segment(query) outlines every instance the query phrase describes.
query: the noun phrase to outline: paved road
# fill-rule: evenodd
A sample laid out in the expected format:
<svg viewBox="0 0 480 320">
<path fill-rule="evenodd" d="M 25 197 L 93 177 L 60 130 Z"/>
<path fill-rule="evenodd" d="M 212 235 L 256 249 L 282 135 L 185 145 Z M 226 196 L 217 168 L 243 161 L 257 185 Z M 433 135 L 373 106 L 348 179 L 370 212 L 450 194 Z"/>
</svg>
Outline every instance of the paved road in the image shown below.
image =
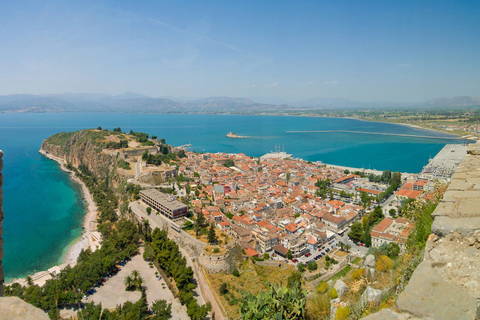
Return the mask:
<svg viewBox="0 0 480 320">
<path fill-rule="evenodd" d="M 154 214 L 148 215 L 146 211 L 147 206 L 139 201 L 129 203 L 133 213 L 141 219 L 139 220 L 147 220 L 153 229 L 157 227 L 161 230 L 163 225 L 161 215 Z M 204 300 L 199 289 L 198 285 L 194 291 L 196 295 L 196 299 L 200 306 L 204 304 Z M 187 266 L 191 266 L 193 269 L 191 258 L 187 253 L 187 252 L 180 247 L 180 250 L 185 257 L 187 262 Z"/>
<path fill-rule="evenodd" d="M 177 319 L 188 320 L 189 318 L 187 314 L 186 307 L 181 305 L 177 298 L 176 300 L 163 280 L 158 280 L 155 275 L 156 269 L 149 266 L 142 256 L 143 248 L 141 248 L 141 254 L 133 257 L 116 275 L 106 281 L 104 286 L 97 288 L 97 292 L 82 301 L 86 303 L 93 301 L 97 304 L 101 303 L 104 308 L 109 309 L 114 309 L 117 305 L 125 303 L 127 301 L 136 302 L 141 296 L 140 291 L 126 291 L 123 282 L 126 276 L 130 274 L 134 270 L 138 270 L 145 283 L 148 304 L 152 307 L 153 301 L 165 299 L 168 303 L 172 303 L 172 318 Z"/>
<path fill-rule="evenodd" d="M 347 230 L 342 237 L 338 237 L 338 241 L 342 242 L 351 246 L 350 252 L 351 252 L 357 255 L 358 256 L 362 257 L 367 253 L 368 249 L 367 247 L 363 246 L 358 246 L 354 244 L 348 236 L 348 234 L 350 231 L 348 228 Z"/>
</svg>

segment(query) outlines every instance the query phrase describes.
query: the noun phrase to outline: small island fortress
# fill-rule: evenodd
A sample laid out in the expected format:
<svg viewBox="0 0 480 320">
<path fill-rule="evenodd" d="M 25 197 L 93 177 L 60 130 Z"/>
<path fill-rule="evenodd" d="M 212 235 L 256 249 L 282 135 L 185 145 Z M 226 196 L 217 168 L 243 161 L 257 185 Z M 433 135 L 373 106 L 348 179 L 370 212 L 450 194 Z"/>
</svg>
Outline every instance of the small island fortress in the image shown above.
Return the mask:
<svg viewBox="0 0 480 320">
<path fill-rule="evenodd" d="M 245 139 L 249 137 L 247 136 L 242 136 L 237 134 L 233 132 L 230 132 L 225 136 L 230 138 Z"/>
</svg>

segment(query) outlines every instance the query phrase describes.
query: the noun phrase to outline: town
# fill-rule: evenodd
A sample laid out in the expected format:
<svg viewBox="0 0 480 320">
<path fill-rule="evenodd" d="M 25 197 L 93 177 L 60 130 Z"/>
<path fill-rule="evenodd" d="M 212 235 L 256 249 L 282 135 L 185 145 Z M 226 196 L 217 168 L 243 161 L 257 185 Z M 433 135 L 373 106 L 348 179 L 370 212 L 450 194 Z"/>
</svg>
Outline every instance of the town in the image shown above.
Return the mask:
<svg viewBox="0 0 480 320">
<path fill-rule="evenodd" d="M 433 190 L 435 181 L 442 180 L 447 182 L 455 165 L 450 169 L 432 176 L 428 170 L 420 175 L 386 171 L 382 172 L 360 169 L 353 171 L 326 164 L 295 159 L 284 152 L 269 153 L 259 158 L 254 158 L 241 154 L 187 152 L 185 147 L 173 148 L 174 152 L 182 154 L 178 162 L 154 164 L 146 154 L 157 152 L 154 147 L 134 152 L 137 156 L 128 158 L 134 168 L 134 179 L 129 179 L 146 189 L 139 192 L 145 208 L 152 208 L 186 230 L 206 226 L 213 226 L 241 247 L 245 255 L 260 260 L 285 261 L 301 268 L 326 256 L 338 247 L 346 250 L 350 256 L 364 257 L 370 246 L 377 247 L 384 243 L 396 243 L 402 251 L 413 225 L 401 216 L 401 211 L 405 203 Z M 460 157 L 467 152 L 465 146 L 449 145 L 445 149 L 460 150 L 453 155 Z M 362 217 L 372 217 L 369 224 L 362 223 Z M 442 161 L 451 154 L 442 153 Z M 164 178 L 154 182 L 153 176 Z M 202 231 L 207 234 L 207 227 Z"/>
</svg>

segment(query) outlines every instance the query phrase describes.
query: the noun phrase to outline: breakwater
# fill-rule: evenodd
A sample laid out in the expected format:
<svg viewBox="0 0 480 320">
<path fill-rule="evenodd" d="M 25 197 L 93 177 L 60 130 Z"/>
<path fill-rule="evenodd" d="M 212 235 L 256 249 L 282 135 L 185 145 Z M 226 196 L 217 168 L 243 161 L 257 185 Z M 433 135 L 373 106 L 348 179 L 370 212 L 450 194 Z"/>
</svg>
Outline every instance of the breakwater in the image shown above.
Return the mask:
<svg viewBox="0 0 480 320">
<path fill-rule="evenodd" d="M 444 139 L 451 140 L 459 140 L 462 138 L 456 137 L 431 136 L 422 135 L 394 133 L 378 132 L 357 131 L 347 130 L 311 130 L 309 131 L 286 131 L 286 133 L 351 133 L 360 134 L 381 135 L 388 136 L 409 137 L 418 138 L 437 139 L 446 140 Z"/>
</svg>

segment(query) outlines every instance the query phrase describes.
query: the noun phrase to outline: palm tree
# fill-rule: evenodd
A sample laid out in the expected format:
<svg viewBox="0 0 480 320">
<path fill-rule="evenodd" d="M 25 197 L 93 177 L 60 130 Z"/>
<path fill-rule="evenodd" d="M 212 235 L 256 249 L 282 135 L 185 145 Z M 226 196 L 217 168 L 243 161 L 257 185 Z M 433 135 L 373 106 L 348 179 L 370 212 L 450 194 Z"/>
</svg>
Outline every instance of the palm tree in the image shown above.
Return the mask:
<svg viewBox="0 0 480 320">
<path fill-rule="evenodd" d="M 26 278 L 26 283 L 27 281 L 28 286 L 32 286 L 34 284 L 31 276 L 29 274 Z"/>
<path fill-rule="evenodd" d="M 131 274 L 131 275 L 133 279 L 133 281 L 136 281 L 140 274 L 138 270 L 133 270 Z"/>
<path fill-rule="evenodd" d="M 136 288 L 141 291 L 142 291 L 142 286 L 144 282 L 143 278 L 140 276 L 139 275 L 136 279 L 135 284 Z"/>
<path fill-rule="evenodd" d="M 130 275 L 127 275 L 124 280 L 124 285 L 125 285 L 127 292 L 132 286 L 134 281 Z"/>
<path fill-rule="evenodd" d="M 345 245 L 345 249 L 348 253 L 349 251 L 351 248 L 352 247 L 348 244 Z"/>
</svg>

